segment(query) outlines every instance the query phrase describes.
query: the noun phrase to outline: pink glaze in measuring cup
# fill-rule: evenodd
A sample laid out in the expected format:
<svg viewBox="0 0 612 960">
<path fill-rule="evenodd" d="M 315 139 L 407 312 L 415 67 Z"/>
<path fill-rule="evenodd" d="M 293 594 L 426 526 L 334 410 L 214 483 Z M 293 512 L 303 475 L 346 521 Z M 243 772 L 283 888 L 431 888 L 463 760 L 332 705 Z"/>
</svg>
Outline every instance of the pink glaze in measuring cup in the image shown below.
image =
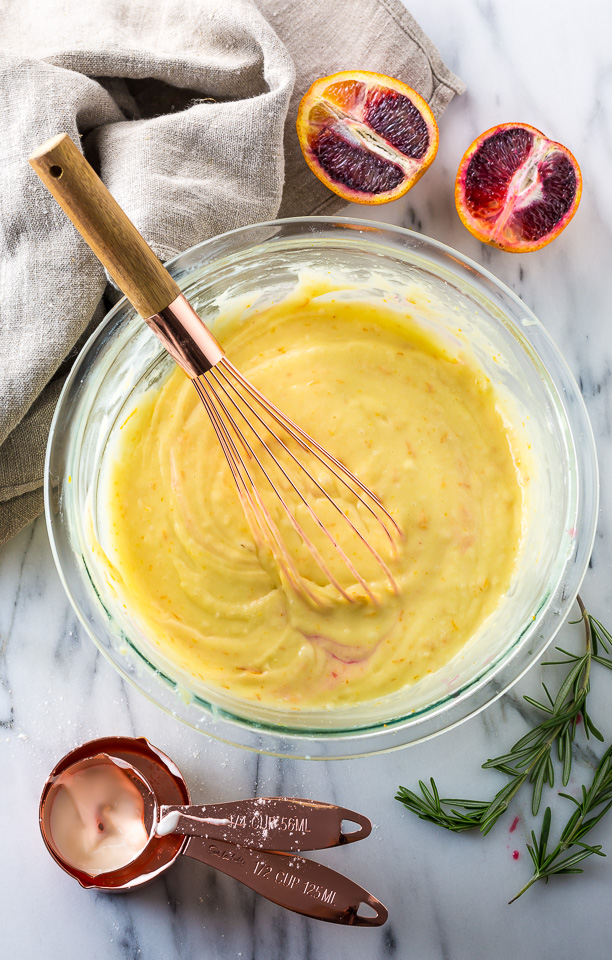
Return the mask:
<svg viewBox="0 0 612 960">
<path fill-rule="evenodd" d="M 84 887 L 111 891 L 130 890 L 147 882 L 172 865 L 181 853 L 226 873 L 277 904 L 302 914 L 325 921 L 360 926 L 380 926 L 389 916 L 384 905 L 354 881 L 321 864 L 284 851 L 320 849 L 361 839 L 369 834 L 372 826 L 366 817 L 344 808 L 303 799 L 261 798 L 220 804 L 190 805 L 187 786 L 177 766 L 144 738 L 108 737 L 86 743 L 63 758 L 53 770 L 44 787 L 40 803 L 40 826 L 45 845 L 58 864 Z M 55 842 L 50 828 L 54 792 L 65 777 L 94 763 L 118 763 L 141 792 L 144 803 L 144 824 L 150 839 L 140 854 L 122 868 L 92 876 L 68 862 Z M 343 821 L 357 823 L 358 829 L 343 833 Z"/>
</svg>

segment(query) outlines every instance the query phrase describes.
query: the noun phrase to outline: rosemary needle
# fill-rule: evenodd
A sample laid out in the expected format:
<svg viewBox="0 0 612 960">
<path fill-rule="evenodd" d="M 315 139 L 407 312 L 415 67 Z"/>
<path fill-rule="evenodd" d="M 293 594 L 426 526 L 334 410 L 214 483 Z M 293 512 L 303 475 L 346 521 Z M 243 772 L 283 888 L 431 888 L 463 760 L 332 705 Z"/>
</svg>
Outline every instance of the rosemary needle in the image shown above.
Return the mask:
<svg viewBox="0 0 612 960">
<path fill-rule="evenodd" d="M 511 779 L 490 801 L 442 798 L 432 777 L 429 786 L 419 780 L 420 795 L 400 785 L 395 798 L 420 818 L 455 832 L 478 828 L 486 835 L 506 810 L 511 800 L 526 781 L 532 785 L 532 813 L 537 816 L 545 786 L 553 787 L 555 774 L 553 756 L 555 752 L 561 765 L 561 779 L 564 786 L 568 783 L 571 771 L 576 730 L 581 716 L 587 738 L 592 734 L 599 742 L 604 740 L 587 710 L 587 698 L 590 688 L 590 671 L 594 661 L 612 670 L 612 634 L 587 612 L 579 596 L 578 602 L 585 627 L 585 654 L 576 655 L 557 647 L 563 659 L 547 662 L 543 665 L 566 665 L 571 667 L 553 699 L 545 683 L 543 703 L 526 696 L 526 701 L 545 715 L 544 719 L 514 744 L 508 753 L 486 761 L 482 767 L 500 771 Z M 576 864 L 594 854 L 602 856 L 601 846 L 588 846 L 580 840 L 604 815 L 612 804 L 612 747 L 602 756 L 589 789 L 582 787 L 582 800 L 578 801 L 566 794 L 561 795 L 573 801 L 577 807 L 563 830 L 558 844 L 550 854 L 547 849 L 551 822 L 550 807 L 545 810 L 539 840 L 532 831 L 532 844 L 527 845 L 534 864 L 534 874 L 514 900 L 539 879 L 547 881 L 552 874 L 583 872 Z M 604 803 L 603 810 L 586 820 L 589 813 Z M 571 847 L 574 851 L 565 857 Z"/>
</svg>

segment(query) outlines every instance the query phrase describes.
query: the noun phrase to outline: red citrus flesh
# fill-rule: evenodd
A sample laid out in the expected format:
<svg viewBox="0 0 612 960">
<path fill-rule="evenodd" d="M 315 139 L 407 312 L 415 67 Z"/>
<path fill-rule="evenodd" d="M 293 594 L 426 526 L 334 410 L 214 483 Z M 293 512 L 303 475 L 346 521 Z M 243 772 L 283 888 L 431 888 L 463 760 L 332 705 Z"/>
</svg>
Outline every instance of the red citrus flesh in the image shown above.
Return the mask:
<svg viewBox="0 0 612 960">
<path fill-rule="evenodd" d="M 347 71 L 322 78 L 313 84 L 300 103 L 297 119 L 297 130 L 301 148 L 311 169 L 326 186 L 347 201 L 374 204 L 384 203 L 402 196 L 416 183 L 434 159 L 438 145 L 438 129 L 436 121 L 426 101 L 406 84 L 380 74 L 363 71 Z"/>
<path fill-rule="evenodd" d="M 570 151 L 561 144 L 547 139 L 537 128 L 521 123 L 508 123 L 491 128 L 475 140 L 464 155 L 460 164 L 455 185 L 455 201 L 460 218 L 469 231 L 480 240 L 509 252 L 531 252 L 548 244 L 566 227 L 576 211 L 581 197 L 582 183 L 580 168 Z"/>
</svg>

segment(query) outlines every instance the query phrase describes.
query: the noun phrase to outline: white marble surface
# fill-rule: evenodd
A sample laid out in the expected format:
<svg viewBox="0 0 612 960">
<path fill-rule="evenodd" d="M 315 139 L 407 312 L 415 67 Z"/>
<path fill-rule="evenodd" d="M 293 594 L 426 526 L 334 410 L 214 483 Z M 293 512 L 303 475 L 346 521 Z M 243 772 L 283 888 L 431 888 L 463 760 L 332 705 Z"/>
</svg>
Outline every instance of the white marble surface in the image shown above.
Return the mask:
<svg viewBox="0 0 612 960">
<path fill-rule="evenodd" d="M 515 956 L 553 960 L 582 955 L 599 960 L 610 956 L 612 861 L 588 861 L 583 877 L 555 879 L 549 886 L 539 885 L 512 907 L 505 903 L 531 873 L 524 844 L 529 823 L 527 796 L 521 797 L 490 837 L 454 836 L 415 819 L 392 800 L 396 787 L 433 774 L 449 794 L 489 796 L 504 782 L 503 777 L 478 769 L 481 761 L 506 749 L 526 729 L 521 694 L 538 687 L 538 668 L 512 693 L 470 722 L 436 740 L 384 757 L 319 764 L 262 758 L 227 747 L 183 727 L 123 683 L 78 626 L 53 567 L 43 520 L 38 521 L 0 551 L 0 763 L 0 956 L 16 960 L 46 957 L 68 960 L 192 960 L 350 960 L 398 957 L 402 960 L 505 960 Z M 410 9 L 469 87 L 465 96 L 454 101 L 441 122 L 441 150 L 434 166 L 406 199 L 370 215 L 409 226 L 449 243 L 491 269 L 524 298 L 559 343 L 581 385 L 592 418 L 604 481 L 598 538 L 583 594 L 592 611 L 611 626 L 612 489 L 605 479 L 612 471 L 610 384 L 612 353 L 610 306 L 612 183 L 610 159 L 612 119 L 612 8 L 607 0 L 434 0 L 410 0 Z M 37 799 L 46 774 L 56 760 L 79 741 L 107 733 L 144 734 L 170 754 L 186 774 L 195 801 L 230 799 L 259 793 L 311 796 L 347 804 L 371 816 L 377 825 L 370 840 L 320 857 L 367 885 L 390 909 L 390 921 L 378 931 L 340 928 L 301 918 L 274 906 L 212 870 L 186 860 L 142 892 L 114 897 L 83 891 L 56 867 L 42 846 L 37 824 Z M 460 156 L 475 135 L 499 121 L 527 121 L 567 144 L 581 162 L 585 191 L 579 212 L 564 235 L 543 252 L 516 257 L 483 247 L 464 230 L 454 210 L 453 181 Z M 593 709 L 608 738 L 612 739 L 611 676 L 599 673 L 594 680 Z M 599 829 L 596 839 L 612 852 L 612 813 Z M 587 748 L 572 780 L 575 787 L 594 757 Z M 578 627 L 563 628 L 564 643 L 579 641 Z M 565 801 L 552 797 L 559 818 L 566 813 Z M 508 833 L 514 815 L 521 818 L 516 832 Z"/>
</svg>

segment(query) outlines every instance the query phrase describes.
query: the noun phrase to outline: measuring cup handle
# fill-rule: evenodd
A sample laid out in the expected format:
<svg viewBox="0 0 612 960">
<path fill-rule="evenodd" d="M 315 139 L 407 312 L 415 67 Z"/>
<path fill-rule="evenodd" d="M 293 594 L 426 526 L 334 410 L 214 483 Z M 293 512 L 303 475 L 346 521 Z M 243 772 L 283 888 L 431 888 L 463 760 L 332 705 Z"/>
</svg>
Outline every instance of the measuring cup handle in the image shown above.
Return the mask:
<svg viewBox="0 0 612 960">
<path fill-rule="evenodd" d="M 359 926 L 379 926 L 387 922 L 388 912 L 383 904 L 357 883 L 321 864 L 295 855 L 254 850 L 221 841 L 192 837 L 183 849 L 185 855 L 212 866 L 251 888 L 274 903 L 301 914 L 329 922 Z"/>
<path fill-rule="evenodd" d="M 264 797 L 207 805 L 182 806 L 178 805 L 160 807 L 161 818 L 174 813 L 172 832 L 221 840 L 262 850 L 286 851 L 322 849 L 356 841 L 368 837 L 372 828 L 370 820 L 359 813 L 336 805 L 297 798 Z M 344 822 L 349 822 L 358 828 L 344 832 Z"/>
</svg>

